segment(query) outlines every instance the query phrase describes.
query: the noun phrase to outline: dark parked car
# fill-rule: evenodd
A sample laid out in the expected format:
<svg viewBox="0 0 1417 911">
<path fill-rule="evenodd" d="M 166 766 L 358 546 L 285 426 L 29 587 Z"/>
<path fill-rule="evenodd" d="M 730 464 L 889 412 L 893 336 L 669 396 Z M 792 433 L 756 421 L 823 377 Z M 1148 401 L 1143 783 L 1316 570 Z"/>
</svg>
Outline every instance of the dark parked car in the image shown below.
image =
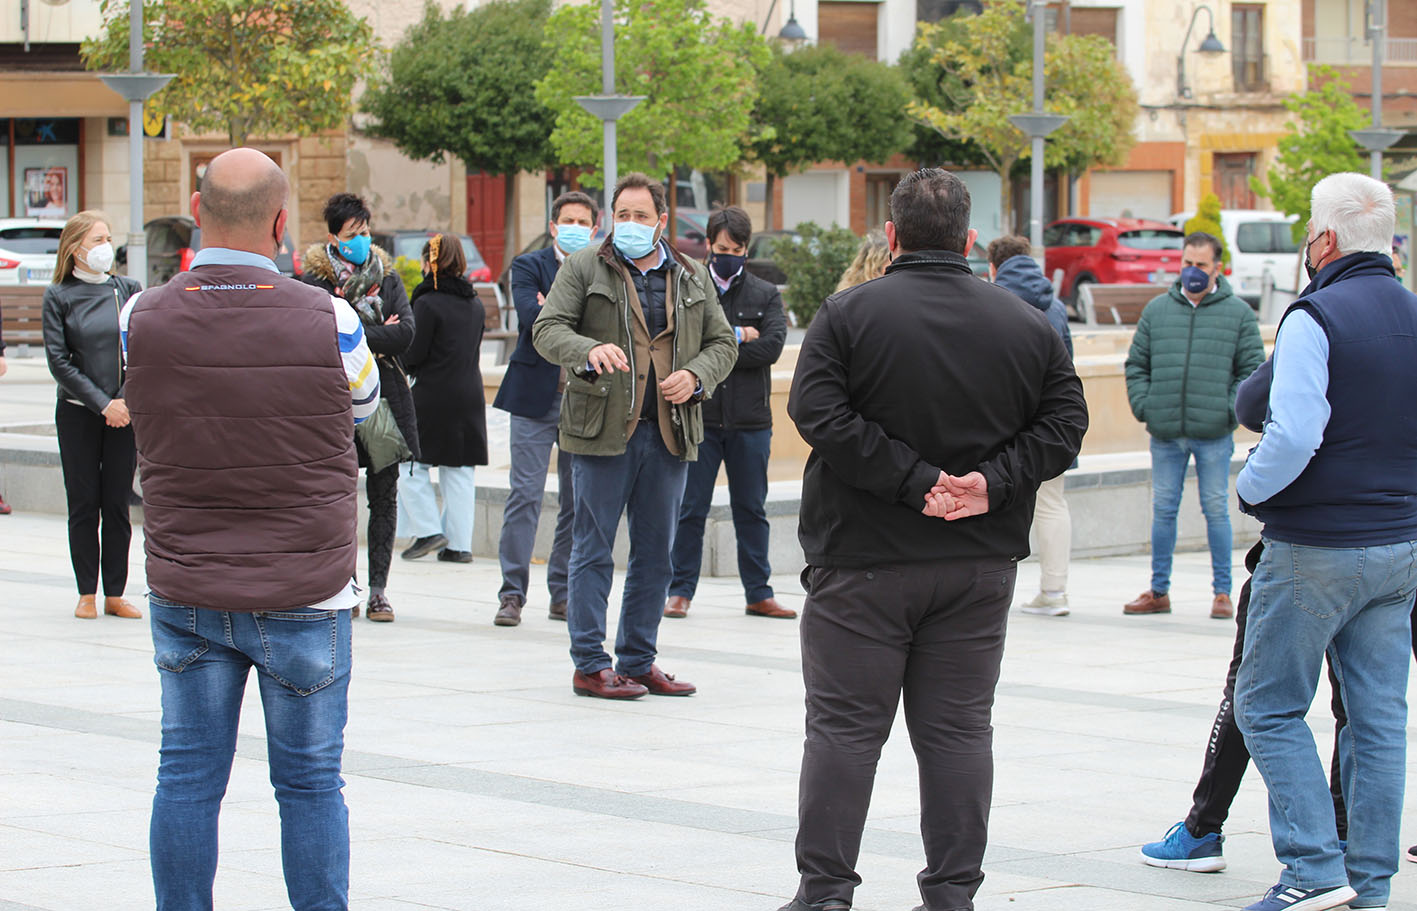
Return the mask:
<svg viewBox="0 0 1417 911">
<path fill-rule="evenodd" d="M 161 284 L 189 268 L 197 251 L 201 249 L 201 231 L 190 216 L 163 216 L 145 223 L 145 234 L 147 249 L 147 288 Z M 293 277 L 301 274 L 300 254 L 295 248 L 287 231 L 282 240 L 281 249 L 274 262 L 282 274 Z M 127 266 L 127 249 L 126 245 L 117 250 L 116 259 L 119 264 Z"/>
<path fill-rule="evenodd" d="M 1056 269 L 1064 270 L 1059 295 L 1075 303 L 1078 286 L 1087 283 L 1168 283 L 1174 280 L 1181 270 L 1183 232 L 1163 222 L 1140 219 L 1078 217 L 1059 220 L 1049 225 L 1044 233 L 1045 255 L 1045 272 L 1051 278 Z"/>
<path fill-rule="evenodd" d="M 749 243 L 745 267 L 747 271 L 781 288 L 787 284 L 787 276 L 774 259 L 774 250 L 778 244 L 786 242 L 800 242 L 800 236 L 795 230 L 774 230 L 754 233 Z"/>
<path fill-rule="evenodd" d="M 388 232 L 372 232 L 372 242 L 397 258 L 401 256 L 416 262 L 420 260 L 424 244 L 436 233 L 452 234 L 431 230 L 399 230 Z M 457 234 L 461 242 L 467 263 L 466 279 L 471 282 L 488 282 L 492 280 L 491 272 L 471 237 L 464 234 Z"/>
</svg>

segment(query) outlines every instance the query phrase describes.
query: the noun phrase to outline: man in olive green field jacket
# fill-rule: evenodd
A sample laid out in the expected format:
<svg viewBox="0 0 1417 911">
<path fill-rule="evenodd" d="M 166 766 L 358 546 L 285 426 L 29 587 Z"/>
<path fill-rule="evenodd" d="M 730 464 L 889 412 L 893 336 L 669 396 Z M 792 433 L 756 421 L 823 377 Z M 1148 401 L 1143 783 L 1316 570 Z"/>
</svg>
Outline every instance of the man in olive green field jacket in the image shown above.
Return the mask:
<svg viewBox="0 0 1417 911">
<path fill-rule="evenodd" d="M 568 375 L 559 422 L 559 446 L 577 456 L 573 464 L 575 511 L 567 612 L 576 694 L 630 700 L 644 695 L 687 696 L 696 689 L 655 666 L 657 633 L 672 572 L 671 549 L 687 473 L 704 433 L 700 404 L 731 371 L 738 355 L 735 336 L 720 306 L 706 267 L 679 254 L 662 236 L 668 219 L 663 186 L 641 174 L 628 174 L 616 184 L 611 207 L 615 233 L 600 247 L 587 247 L 566 257 L 531 332 L 534 346 L 544 358 L 563 367 Z M 607 607 L 614 567 L 612 549 L 620 517 L 627 512 L 632 560 L 624 587 L 614 669 L 604 646 Z"/>
</svg>

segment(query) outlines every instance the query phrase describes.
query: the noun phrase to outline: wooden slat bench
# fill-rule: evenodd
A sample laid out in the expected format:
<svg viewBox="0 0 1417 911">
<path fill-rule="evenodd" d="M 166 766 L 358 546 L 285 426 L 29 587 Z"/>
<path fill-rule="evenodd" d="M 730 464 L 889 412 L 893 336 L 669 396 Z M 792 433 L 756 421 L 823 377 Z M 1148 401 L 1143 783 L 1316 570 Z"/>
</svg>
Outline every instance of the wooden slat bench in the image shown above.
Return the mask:
<svg viewBox="0 0 1417 911">
<path fill-rule="evenodd" d="M 1101 324 L 1135 325 L 1147 303 L 1168 289 L 1167 285 L 1142 283 L 1108 284 L 1088 283 L 1080 286 L 1078 290 L 1078 300 L 1082 318 L 1089 327 Z"/>
<path fill-rule="evenodd" d="M 42 295 L 49 284 L 0 285 L 0 314 L 4 314 L 0 326 L 0 336 L 7 346 L 29 345 L 38 348 L 43 346 L 42 325 Z"/>
</svg>

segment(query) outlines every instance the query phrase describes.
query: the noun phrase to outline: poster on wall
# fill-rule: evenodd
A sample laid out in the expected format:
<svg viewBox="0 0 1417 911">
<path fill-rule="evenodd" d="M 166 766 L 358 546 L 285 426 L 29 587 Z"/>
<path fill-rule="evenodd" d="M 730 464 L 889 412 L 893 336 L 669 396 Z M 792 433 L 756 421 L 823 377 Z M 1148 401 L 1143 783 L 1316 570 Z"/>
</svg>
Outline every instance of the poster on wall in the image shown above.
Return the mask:
<svg viewBox="0 0 1417 911">
<path fill-rule="evenodd" d="M 24 186 L 25 214 L 29 216 L 50 217 L 65 217 L 68 213 L 68 168 L 60 166 L 24 168 Z"/>
</svg>

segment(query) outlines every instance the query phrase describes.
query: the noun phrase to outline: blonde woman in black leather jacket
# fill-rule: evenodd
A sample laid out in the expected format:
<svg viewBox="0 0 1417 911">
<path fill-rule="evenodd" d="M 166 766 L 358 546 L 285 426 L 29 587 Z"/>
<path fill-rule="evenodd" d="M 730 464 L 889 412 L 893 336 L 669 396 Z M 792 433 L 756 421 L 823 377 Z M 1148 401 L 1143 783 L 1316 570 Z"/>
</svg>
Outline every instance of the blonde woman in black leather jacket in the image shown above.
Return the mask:
<svg viewBox="0 0 1417 911">
<path fill-rule="evenodd" d="M 97 617 L 96 592 L 102 575 L 105 614 L 127 618 L 141 618 L 141 612 L 122 597 L 126 586 L 131 529 L 128 504 L 136 463 L 135 440 L 122 390 L 125 381 L 118 311 L 141 287 L 135 280 L 111 274 L 114 255 L 108 218 L 99 211 L 82 211 L 68 220 L 60 239 L 53 284 L 44 293 L 42 315 L 43 334 L 48 366 L 59 386 L 55 419 L 68 506 L 70 553 L 80 598 L 74 615 L 83 620 Z"/>
</svg>

